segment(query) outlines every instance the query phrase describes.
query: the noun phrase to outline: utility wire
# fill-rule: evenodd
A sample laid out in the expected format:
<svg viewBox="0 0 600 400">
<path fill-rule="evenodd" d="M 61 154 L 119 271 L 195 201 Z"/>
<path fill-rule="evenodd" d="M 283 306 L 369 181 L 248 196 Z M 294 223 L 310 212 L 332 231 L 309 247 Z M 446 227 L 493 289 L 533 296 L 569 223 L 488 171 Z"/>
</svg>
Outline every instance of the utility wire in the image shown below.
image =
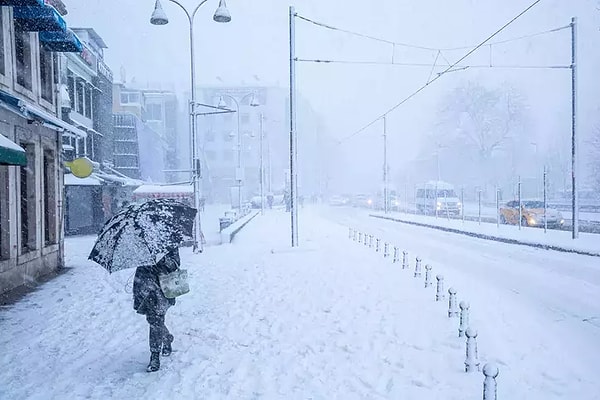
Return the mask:
<svg viewBox="0 0 600 400">
<path fill-rule="evenodd" d="M 392 45 L 418 49 L 432 51 L 437 51 L 438 49 L 423 46 L 415 45 L 387 40 L 364 34 L 340 28 L 335 27 L 330 25 L 315 21 L 308 18 L 300 15 L 295 16 L 300 19 L 320 27 L 322 27 L 330 30 L 337 31 L 364 38 L 388 44 Z"/>
<path fill-rule="evenodd" d="M 438 50 L 436 57 L 432 66 L 431 65 L 431 70 L 429 76 L 427 80 L 427 82 L 430 82 L 432 76 L 434 71 L 439 57 L 441 53 L 442 52 Z"/>
<path fill-rule="evenodd" d="M 432 51 L 432 52 L 443 51 L 454 51 L 471 49 L 477 45 L 468 45 L 456 47 L 443 47 L 437 48 L 426 46 L 392 41 L 361 33 L 348 30 L 312 20 L 312 19 L 297 14 L 296 17 L 300 19 L 320 27 L 331 30 L 341 32 L 355 36 L 364 38 L 396 46 Z M 488 43 L 491 46 L 513 42 L 557 32 L 565 29 L 569 29 L 570 25 L 564 26 L 534 33 L 506 39 Z"/>
<path fill-rule="evenodd" d="M 501 32 L 542 1 L 543 0 L 536 0 L 530 5 L 492 34 L 468 52 L 458 60 L 443 71 L 430 81 L 425 84 L 408 96 L 379 116 L 371 122 L 349 136 L 340 140 L 340 144 L 356 136 L 376 123 L 385 116 L 395 110 L 414 97 L 446 73 L 454 68 Z"/>
<path fill-rule="evenodd" d="M 569 25 L 564 26 L 539 32 L 507 39 L 488 43 L 488 45 L 492 46 L 526 39 L 544 35 L 568 29 L 572 26 Z M 442 48 L 439 50 L 446 51 L 453 51 L 471 49 L 474 45 L 472 46 L 465 46 L 449 48 Z"/>
<path fill-rule="evenodd" d="M 360 65 L 377 65 L 388 66 L 411 67 L 424 67 L 431 68 L 433 64 L 425 63 L 407 63 L 376 61 L 348 60 L 318 59 L 306 59 L 298 58 L 294 61 L 308 63 L 339 64 Z M 433 66 L 459 68 L 463 69 L 472 68 L 490 68 L 513 69 L 570 69 L 571 65 L 493 65 L 487 64 L 467 65 L 463 64 L 459 65 L 449 64 L 440 64 L 434 63 Z M 441 72 L 438 74 L 442 74 L 446 72 Z"/>
</svg>

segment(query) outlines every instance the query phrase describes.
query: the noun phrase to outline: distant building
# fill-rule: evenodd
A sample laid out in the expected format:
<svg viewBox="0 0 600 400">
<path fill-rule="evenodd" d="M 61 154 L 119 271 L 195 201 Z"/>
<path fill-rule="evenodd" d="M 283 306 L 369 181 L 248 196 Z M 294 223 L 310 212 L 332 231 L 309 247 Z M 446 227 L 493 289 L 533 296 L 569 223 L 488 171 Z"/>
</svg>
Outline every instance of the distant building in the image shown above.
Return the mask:
<svg viewBox="0 0 600 400">
<path fill-rule="evenodd" d="M 114 168 L 121 173 L 131 178 L 138 179 L 149 182 L 159 183 L 164 182 L 164 154 L 165 150 L 163 141 L 159 134 L 153 130 L 135 114 L 126 112 L 113 113 L 114 139 L 115 146 L 113 155 L 114 159 Z"/>
<path fill-rule="evenodd" d="M 261 115 L 262 117 L 264 184 L 265 193 L 272 192 L 283 192 L 289 179 L 289 162 L 290 158 L 289 135 L 289 92 L 286 88 L 263 86 L 212 86 L 198 88 L 200 103 L 218 106 L 221 97 L 229 109 L 236 110 L 236 103 L 229 98 L 230 95 L 240 102 L 240 130 L 242 137 L 242 160 L 244 180 L 243 195 L 246 200 L 260 193 L 260 159 Z M 234 113 L 198 117 L 198 130 L 201 156 L 203 163 L 203 193 L 209 200 L 236 204 L 235 175 L 237 164 L 237 126 L 238 116 Z M 319 136 L 321 128 L 321 118 L 300 95 L 299 100 L 298 110 L 299 190 L 307 197 L 318 193 L 324 181 L 324 165 L 318 157 L 327 157 L 319 151 Z M 181 154 L 185 167 L 189 165 L 189 154 Z M 259 105 L 255 107 L 249 106 L 253 94 Z M 189 143 L 188 132 L 180 140 Z"/>
<path fill-rule="evenodd" d="M 116 83 L 113 87 L 113 109 L 115 123 L 119 121 L 116 131 L 119 137 L 115 139 L 114 159 L 116 168 L 129 176 L 156 182 L 172 181 L 174 176 L 163 171 L 176 169 L 178 165 L 177 132 L 178 107 L 177 98 L 174 92 L 157 89 L 140 89 L 128 86 L 122 83 Z M 137 134 L 131 133 L 133 128 Z M 127 115 L 135 117 L 130 119 Z M 148 159 L 147 164 L 143 159 Z"/>
</svg>

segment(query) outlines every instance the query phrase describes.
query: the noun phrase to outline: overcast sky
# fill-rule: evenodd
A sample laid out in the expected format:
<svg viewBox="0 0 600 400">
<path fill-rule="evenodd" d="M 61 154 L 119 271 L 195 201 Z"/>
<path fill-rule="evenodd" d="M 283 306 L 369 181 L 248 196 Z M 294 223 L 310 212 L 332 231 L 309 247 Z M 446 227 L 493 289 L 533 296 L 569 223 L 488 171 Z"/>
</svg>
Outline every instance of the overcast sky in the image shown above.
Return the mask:
<svg viewBox="0 0 600 400">
<path fill-rule="evenodd" d="M 477 44 L 525 8 L 533 0 L 297 0 L 294 5 L 299 14 L 334 26 L 398 42 L 440 48 Z M 67 19 L 70 26 L 94 27 L 108 45 L 105 56 L 117 79 L 123 66 L 129 81 L 133 76 L 138 83 L 186 90 L 189 84 L 189 58 L 188 25 L 183 11 L 167 0 L 161 2 L 171 22 L 165 26 L 152 26 L 149 22 L 155 0 L 64 0 L 70 10 Z M 196 18 L 196 52 L 198 81 L 203 84 L 265 84 L 288 86 L 288 2 L 280 0 L 227 0 L 233 20 L 228 24 L 217 24 L 211 20 L 218 1 L 208 0 Z M 391 115 L 388 122 L 393 167 L 415 154 L 420 140 L 435 124 L 435 113 L 442 95 L 463 81 L 471 80 L 493 86 L 508 80 L 527 96 L 536 130 L 542 140 L 550 131 L 569 133 L 570 76 L 568 70 L 525 70 L 471 69 L 446 75 Z M 300 91 L 323 115 L 331 137 L 342 138 L 369 122 L 427 81 L 431 68 L 411 68 L 395 66 L 302 64 L 298 65 L 297 83 Z M 600 64 L 600 14 L 597 0 L 544 0 L 494 40 L 511 38 L 569 24 L 572 15 L 579 18 L 580 126 L 585 133 L 599 122 Z M 297 20 L 297 57 L 389 62 L 392 54 L 392 46 L 317 27 Z M 555 34 L 493 47 L 493 64 L 568 65 L 570 61 L 570 38 L 568 29 Z M 340 147 L 339 155 L 346 159 L 362 159 L 368 164 L 380 158 L 380 124 L 376 125 Z M 437 52 L 397 47 L 393 57 L 398 62 L 420 62 L 433 64 Z M 485 48 L 466 61 L 479 64 L 489 62 L 489 48 Z M 451 63 L 464 55 L 468 50 L 442 52 Z M 366 172 L 365 180 L 380 173 L 378 167 Z M 191 8 L 198 0 L 180 0 Z"/>
</svg>

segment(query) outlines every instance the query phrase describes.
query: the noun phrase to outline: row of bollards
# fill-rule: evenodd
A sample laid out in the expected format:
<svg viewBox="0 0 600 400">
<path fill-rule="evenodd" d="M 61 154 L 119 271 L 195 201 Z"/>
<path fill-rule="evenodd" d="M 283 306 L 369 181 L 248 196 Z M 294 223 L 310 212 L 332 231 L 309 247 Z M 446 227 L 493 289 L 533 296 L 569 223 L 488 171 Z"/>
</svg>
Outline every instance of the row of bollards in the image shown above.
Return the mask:
<svg viewBox="0 0 600 400">
<path fill-rule="evenodd" d="M 456 289 L 451 286 L 448 290 L 448 309 L 447 314 L 449 318 L 459 318 L 458 337 L 462 338 L 466 336 L 465 372 L 481 371 L 478 355 L 477 340 L 477 331 L 469 326 L 469 318 L 470 306 L 468 302 L 464 301 L 458 302 Z M 499 371 L 496 365 L 492 363 L 484 364 L 482 371 L 484 375 L 483 394 L 483 400 L 497 400 L 497 392 L 496 379 L 499 374 Z M 373 249 L 373 243 L 375 238 L 375 252 L 381 252 L 381 240 L 371 235 L 349 228 L 349 239 L 369 247 Z M 444 280 L 444 276 L 439 273 L 436 277 L 436 290 L 435 301 L 445 301 Z M 432 266 L 428 264 L 425 267 L 425 275 L 424 288 L 428 288 L 433 286 L 432 277 Z M 415 260 L 414 278 L 422 278 L 422 259 L 417 256 Z M 408 251 L 402 251 L 402 269 L 409 269 Z M 393 253 L 392 262 L 396 263 L 400 262 L 400 248 L 393 246 Z M 390 245 L 386 241 L 383 245 L 383 254 L 384 258 L 389 257 L 389 253 Z"/>
</svg>

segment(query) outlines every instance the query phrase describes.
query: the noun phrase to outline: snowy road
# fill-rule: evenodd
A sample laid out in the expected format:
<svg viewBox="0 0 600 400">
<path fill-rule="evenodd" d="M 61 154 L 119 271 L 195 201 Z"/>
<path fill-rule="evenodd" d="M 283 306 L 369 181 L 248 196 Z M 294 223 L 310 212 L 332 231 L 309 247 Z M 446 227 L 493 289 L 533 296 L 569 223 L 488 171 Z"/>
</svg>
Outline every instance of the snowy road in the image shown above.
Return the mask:
<svg viewBox="0 0 600 400">
<path fill-rule="evenodd" d="M 396 223 L 391 221 L 377 220 L 368 216 L 368 212 L 349 208 L 327 208 L 322 211 L 322 215 L 334 221 L 377 235 L 381 238 L 427 258 L 427 262 L 445 267 L 468 279 L 470 283 L 489 285 L 518 297 L 518 301 L 552 312 L 556 320 L 575 322 L 593 333 L 600 336 L 600 259 L 596 257 L 581 256 L 488 241 L 430 229 Z"/>
<path fill-rule="evenodd" d="M 538 335 L 554 342 L 556 353 L 552 363 L 574 363 L 573 371 L 586 365 L 592 365 L 600 354 L 600 274 L 600 258 L 582 256 L 476 239 L 460 235 L 371 218 L 366 211 L 349 208 L 325 208 L 320 213 L 331 220 L 376 236 L 411 252 L 413 256 L 418 255 L 438 269 L 442 269 L 447 279 L 469 298 L 475 298 L 488 302 L 487 307 L 506 313 L 497 323 L 512 327 L 526 335 Z M 540 364 L 540 373 L 547 368 Z"/>
<path fill-rule="evenodd" d="M 289 214 L 274 210 L 250 223 L 230 245 L 208 247 L 205 254 L 195 255 L 184 248 L 181 261 L 190 272 L 192 292 L 180 298 L 166 319 L 175 336 L 174 352 L 153 375 L 143 371 L 148 360 L 147 323 L 131 309 L 131 269 L 111 275 L 86 260 L 93 237 L 70 238 L 67 242 L 68 271 L 15 305 L 0 311 L 0 399 L 309 399 L 436 399 L 481 400 L 482 373 L 464 374 L 464 340 L 457 338 L 457 320 L 446 317 L 447 302 L 435 302 L 433 288 L 425 289 L 421 280 L 375 252 L 348 239 L 347 225 L 365 230 L 411 251 L 411 262 L 417 254 L 458 291 L 459 300 L 469 300 L 472 308 L 471 324 L 479 330 L 480 362 L 494 361 L 500 365 L 499 398 L 512 400 L 597 399 L 600 391 L 596 368 L 600 346 L 598 335 L 600 268 L 598 259 L 482 241 L 450 234 L 369 218 L 364 211 L 322 208 L 300 212 L 301 250 L 288 250 Z"/>
</svg>

